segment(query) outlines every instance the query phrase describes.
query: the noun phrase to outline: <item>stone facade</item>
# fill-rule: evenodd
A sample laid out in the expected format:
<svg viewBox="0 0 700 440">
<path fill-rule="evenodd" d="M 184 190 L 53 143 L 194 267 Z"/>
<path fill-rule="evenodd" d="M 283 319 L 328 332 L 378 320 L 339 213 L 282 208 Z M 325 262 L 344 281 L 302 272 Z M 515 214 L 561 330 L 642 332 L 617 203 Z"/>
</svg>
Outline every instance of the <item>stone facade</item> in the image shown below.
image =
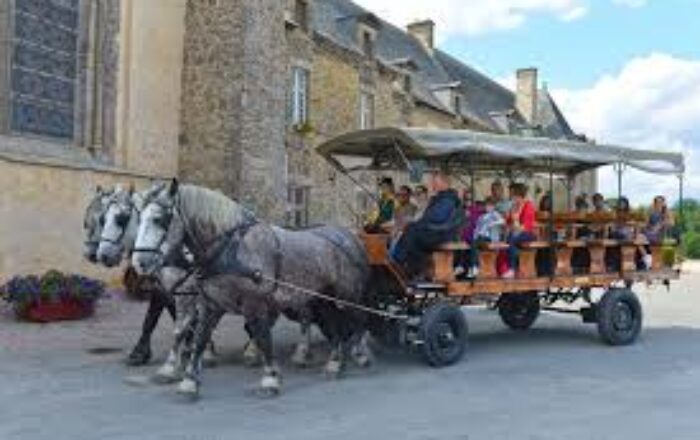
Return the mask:
<svg viewBox="0 0 700 440">
<path fill-rule="evenodd" d="M 241 201 L 267 220 L 298 226 L 320 223 L 358 225 L 370 204 L 370 198 L 350 180 L 331 169 L 315 152 L 316 146 L 332 137 L 366 126 L 412 126 L 507 131 L 490 120 L 492 112 L 507 121 L 515 104 L 511 93 L 433 47 L 431 22 L 424 22 L 419 36 L 397 29 L 346 0 L 31 0 L 30 7 L 61 8 L 78 11 L 75 56 L 74 126 L 70 140 L 10 130 L 12 23 L 15 12 L 9 7 L 25 0 L 0 0 L 0 184 L 9 189 L 0 195 L 0 277 L 55 268 L 97 274 L 106 273 L 82 261 L 82 214 L 97 185 L 129 184 L 146 185 L 151 179 L 178 176 L 185 181 L 216 188 Z M 293 124 L 290 117 L 294 76 L 299 68 L 308 73 L 304 124 Z M 377 175 L 365 172 L 357 178 L 373 191 Z M 491 182 L 483 180 L 478 187 L 483 192 Z M 396 174 L 397 182 L 406 182 L 406 175 Z M 488 103 L 487 108 L 474 108 L 479 101 Z M 465 80 L 453 81 L 454 74 Z"/>
<path fill-rule="evenodd" d="M 186 180 L 221 190 L 238 199 L 268 218 L 281 219 L 285 196 L 285 159 L 284 154 L 286 67 L 284 60 L 284 27 L 270 26 L 270 23 L 283 23 L 285 6 L 276 0 L 250 2 L 229 0 L 208 2 L 187 2 L 183 76 L 183 85 L 179 164 L 181 174 Z"/>
</svg>

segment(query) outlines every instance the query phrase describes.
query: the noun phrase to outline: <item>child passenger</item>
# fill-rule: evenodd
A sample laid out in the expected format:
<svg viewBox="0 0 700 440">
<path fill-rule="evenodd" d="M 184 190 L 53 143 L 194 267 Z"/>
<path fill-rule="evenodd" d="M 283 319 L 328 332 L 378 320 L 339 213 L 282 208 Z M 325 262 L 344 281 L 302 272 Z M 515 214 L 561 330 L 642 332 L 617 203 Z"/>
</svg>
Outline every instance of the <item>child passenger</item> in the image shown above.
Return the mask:
<svg viewBox="0 0 700 440">
<path fill-rule="evenodd" d="M 475 226 L 473 235 L 470 258 L 471 265 L 466 277 L 477 278 L 479 270 L 478 261 L 478 250 L 480 245 L 486 243 L 493 243 L 503 241 L 505 222 L 504 217 L 500 214 L 496 208 L 496 200 L 492 197 L 488 197 L 485 201 L 485 210 L 478 219 Z"/>
</svg>

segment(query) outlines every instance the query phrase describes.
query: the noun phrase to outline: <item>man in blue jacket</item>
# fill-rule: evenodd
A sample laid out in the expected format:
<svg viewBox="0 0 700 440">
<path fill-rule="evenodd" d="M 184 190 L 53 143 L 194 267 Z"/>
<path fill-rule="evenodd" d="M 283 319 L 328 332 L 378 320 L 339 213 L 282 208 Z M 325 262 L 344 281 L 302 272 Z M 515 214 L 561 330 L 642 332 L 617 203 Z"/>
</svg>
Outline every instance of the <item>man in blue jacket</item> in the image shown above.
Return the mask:
<svg viewBox="0 0 700 440">
<path fill-rule="evenodd" d="M 418 274 L 424 269 L 426 257 L 435 249 L 442 244 L 449 242 L 457 238 L 459 231 L 464 224 L 464 210 L 457 191 L 451 188 L 450 179 L 446 172 L 436 170 L 431 177 L 431 186 L 434 194 L 431 198 L 421 218 L 409 226 L 399 240 L 392 253 L 393 260 L 404 268 L 410 276 Z"/>
</svg>

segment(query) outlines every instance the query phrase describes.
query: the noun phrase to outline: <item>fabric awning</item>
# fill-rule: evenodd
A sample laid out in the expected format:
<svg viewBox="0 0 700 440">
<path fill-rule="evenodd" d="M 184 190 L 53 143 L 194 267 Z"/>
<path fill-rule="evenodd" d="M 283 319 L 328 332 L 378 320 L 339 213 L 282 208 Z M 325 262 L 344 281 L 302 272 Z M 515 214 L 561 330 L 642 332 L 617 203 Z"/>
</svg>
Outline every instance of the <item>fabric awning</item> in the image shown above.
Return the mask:
<svg viewBox="0 0 700 440">
<path fill-rule="evenodd" d="M 685 168 L 683 154 L 624 148 L 619 146 L 543 138 L 493 134 L 466 130 L 427 129 L 421 128 L 381 128 L 370 130 L 361 130 L 337 137 L 319 146 L 317 151 L 332 164 L 345 170 L 351 167 L 342 164 L 344 157 L 354 158 L 357 168 L 372 169 L 406 169 L 407 161 L 423 161 L 430 167 L 448 167 L 468 172 L 529 171 L 535 173 L 545 173 L 551 171 L 557 174 L 572 176 L 584 171 L 606 165 L 623 164 L 645 171 L 658 174 L 682 174 Z"/>
</svg>

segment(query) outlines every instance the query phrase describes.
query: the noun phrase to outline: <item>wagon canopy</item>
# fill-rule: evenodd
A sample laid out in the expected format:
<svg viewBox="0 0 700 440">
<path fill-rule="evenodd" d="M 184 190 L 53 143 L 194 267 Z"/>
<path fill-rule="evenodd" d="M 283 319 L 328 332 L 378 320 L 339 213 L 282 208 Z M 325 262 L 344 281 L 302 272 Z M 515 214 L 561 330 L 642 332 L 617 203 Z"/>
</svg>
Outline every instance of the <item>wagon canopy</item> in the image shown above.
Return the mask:
<svg viewBox="0 0 700 440">
<path fill-rule="evenodd" d="M 606 165 L 623 164 L 645 171 L 658 174 L 682 174 L 684 170 L 683 154 L 642 150 L 576 141 L 494 134 L 463 130 L 412 128 L 381 128 L 353 132 L 333 139 L 319 146 L 318 151 L 324 158 L 340 170 L 366 169 L 381 170 L 406 168 L 409 162 L 423 162 L 429 167 L 448 167 L 464 171 L 479 172 L 517 171 L 546 172 L 552 171 L 557 174 L 572 176 L 584 171 Z"/>
</svg>

